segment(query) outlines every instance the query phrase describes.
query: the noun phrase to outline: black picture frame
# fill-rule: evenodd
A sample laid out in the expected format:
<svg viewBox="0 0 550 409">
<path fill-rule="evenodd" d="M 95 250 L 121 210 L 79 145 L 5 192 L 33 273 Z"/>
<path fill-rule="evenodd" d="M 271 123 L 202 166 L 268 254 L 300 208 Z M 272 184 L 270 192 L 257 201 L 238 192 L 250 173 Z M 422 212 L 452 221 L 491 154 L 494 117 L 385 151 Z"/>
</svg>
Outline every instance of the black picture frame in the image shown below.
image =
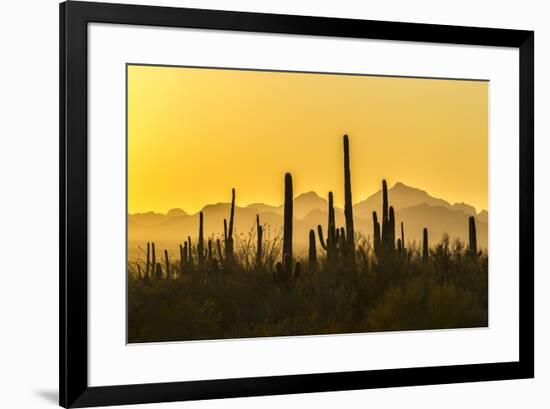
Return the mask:
<svg viewBox="0 0 550 409">
<path fill-rule="evenodd" d="M 69 1 L 60 5 L 60 214 L 60 318 L 59 373 L 60 405 L 64 407 L 82 407 L 298 393 L 526 378 L 534 378 L 534 31 L 391 22 L 223 11 Z M 519 99 L 520 227 L 520 275 L 519 296 L 520 310 L 519 361 L 462 365 L 279 376 L 94 387 L 88 386 L 88 357 L 87 280 L 88 250 L 87 97 L 87 25 L 92 22 L 288 34 L 395 40 L 403 41 L 511 47 L 519 50 Z"/>
</svg>

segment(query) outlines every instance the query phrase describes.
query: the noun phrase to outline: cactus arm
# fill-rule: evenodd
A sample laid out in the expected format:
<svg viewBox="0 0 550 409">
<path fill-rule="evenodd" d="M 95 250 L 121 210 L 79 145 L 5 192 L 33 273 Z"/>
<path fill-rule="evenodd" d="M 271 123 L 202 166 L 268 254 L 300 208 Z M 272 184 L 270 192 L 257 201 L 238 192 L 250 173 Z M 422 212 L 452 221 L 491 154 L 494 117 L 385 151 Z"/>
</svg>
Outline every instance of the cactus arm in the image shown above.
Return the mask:
<svg viewBox="0 0 550 409">
<path fill-rule="evenodd" d="M 324 240 L 322 226 L 320 225 L 317 226 L 319 242 L 322 248 L 326 251 L 327 249 L 327 245 Z"/>
<path fill-rule="evenodd" d="M 381 235 L 380 226 L 379 221 L 378 223 L 377 215 L 376 211 L 373 211 L 373 243 L 374 251 L 377 256 L 380 256 Z"/>
</svg>

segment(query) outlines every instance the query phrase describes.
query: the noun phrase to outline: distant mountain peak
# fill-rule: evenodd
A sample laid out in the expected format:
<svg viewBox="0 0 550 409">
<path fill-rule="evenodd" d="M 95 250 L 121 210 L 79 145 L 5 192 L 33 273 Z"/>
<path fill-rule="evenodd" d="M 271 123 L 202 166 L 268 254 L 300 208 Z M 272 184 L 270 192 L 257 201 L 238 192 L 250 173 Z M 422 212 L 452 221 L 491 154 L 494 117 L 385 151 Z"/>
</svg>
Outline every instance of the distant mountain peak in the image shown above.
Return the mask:
<svg viewBox="0 0 550 409">
<path fill-rule="evenodd" d="M 304 193 L 300 194 L 294 198 L 294 216 L 299 219 L 306 217 L 309 212 L 315 209 L 326 209 L 327 205 L 327 200 L 319 196 L 315 191 L 309 191 Z"/>
<path fill-rule="evenodd" d="M 323 200 L 317 193 L 313 191 L 309 191 L 309 192 L 302 193 L 297 196 L 296 196 L 295 200 L 302 199 L 321 199 Z"/>
<path fill-rule="evenodd" d="M 402 192 L 402 191 L 406 192 L 407 191 L 428 195 L 428 194 L 425 190 L 414 187 L 407 185 L 402 182 L 396 182 L 392 187 L 388 189 L 389 192 L 396 191 Z"/>
<path fill-rule="evenodd" d="M 168 211 L 166 215 L 169 217 L 173 217 L 186 216 L 187 214 L 185 211 L 180 208 L 173 208 Z"/>
<path fill-rule="evenodd" d="M 397 211 L 409 207 L 425 203 L 431 206 L 441 206 L 450 208 L 452 205 L 445 200 L 433 197 L 424 190 L 406 185 L 402 182 L 396 182 L 388 191 L 389 204 Z M 355 204 L 354 207 L 358 215 L 365 217 L 375 211 L 381 211 L 382 207 L 382 190 L 380 189 L 366 199 Z"/>
</svg>

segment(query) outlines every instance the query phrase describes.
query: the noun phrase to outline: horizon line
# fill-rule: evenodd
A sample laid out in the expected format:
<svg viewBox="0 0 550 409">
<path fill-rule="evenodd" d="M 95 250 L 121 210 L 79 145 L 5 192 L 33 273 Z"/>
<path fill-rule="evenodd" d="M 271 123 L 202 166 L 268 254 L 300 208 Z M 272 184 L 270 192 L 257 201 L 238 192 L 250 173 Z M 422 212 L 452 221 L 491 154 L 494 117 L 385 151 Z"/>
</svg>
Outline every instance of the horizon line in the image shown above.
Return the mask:
<svg viewBox="0 0 550 409">
<path fill-rule="evenodd" d="M 152 213 L 166 215 L 173 210 L 180 210 L 189 216 L 196 216 L 208 206 L 225 205 L 230 205 L 232 201 L 219 201 L 215 203 L 208 203 L 203 205 L 201 209 L 194 212 L 189 212 L 185 209 L 181 207 L 172 207 L 165 211 L 153 210 L 140 211 L 132 213 L 129 212 L 127 207 L 127 215 L 136 215 Z M 444 198 L 432 196 L 427 190 L 411 186 L 399 181 L 393 184 L 388 190 L 389 191 L 398 185 L 402 185 L 409 188 L 422 191 L 427 194 L 432 198 L 438 200 L 442 200 L 448 203 L 452 206 L 459 204 L 464 204 L 473 207 L 476 215 L 477 215 L 484 211 L 488 212 L 489 208 L 481 208 L 479 209 L 474 205 L 464 202 L 452 202 Z M 236 199 L 235 205 L 236 207 L 247 208 L 255 204 L 268 206 L 278 208 L 283 206 L 283 204 L 272 204 L 259 201 L 255 201 L 245 204 L 238 204 Z M 327 198 L 322 196 L 314 190 L 308 190 L 294 195 L 293 201 L 299 197 L 309 193 L 313 193 L 318 197 L 324 200 L 328 200 Z M 381 187 L 380 189 L 369 195 L 363 199 L 353 203 L 353 207 L 365 201 L 372 196 L 382 191 Z M 343 210 L 343 207 L 337 206 L 335 203 L 334 208 Z M 236 192 L 239 191 L 235 188 Z"/>
</svg>

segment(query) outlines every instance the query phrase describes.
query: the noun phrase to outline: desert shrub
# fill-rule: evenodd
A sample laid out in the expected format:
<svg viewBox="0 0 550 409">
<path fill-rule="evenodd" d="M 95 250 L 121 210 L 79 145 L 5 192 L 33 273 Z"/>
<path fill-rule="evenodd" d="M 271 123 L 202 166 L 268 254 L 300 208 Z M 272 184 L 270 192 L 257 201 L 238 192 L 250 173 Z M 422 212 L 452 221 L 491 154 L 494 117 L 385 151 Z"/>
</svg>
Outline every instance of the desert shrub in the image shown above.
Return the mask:
<svg viewBox="0 0 550 409">
<path fill-rule="evenodd" d="M 304 269 L 289 288 L 276 285 L 272 275 L 275 263 L 280 259 L 279 245 L 280 235 L 274 234 L 264 245 L 265 252 L 260 265 L 254 263 L 254 233 L 249 231 L 248 235 L 239 235 L 236 247 L 235 262 L 217 269 L 193 267 L 168 279 L 144 279 L 145 267 L 134 261 L 128 263 L 128 338 L 130 342 L 138 342 L 326 334 L 374 331 L 431 329 L 487 326 L 488 258 L 486 254 L 469 255 L 460 241 L 451 242 L 447 236 L 431 248 L 429 262 L 423 262 L 419 247 L 412 243 L 405 254 L 376 257 L 367 239 L 358 238 L 355 262 L 328 261 L 320 251 L 317 269 Z M 173 260 L 172 267 L 177 273 L 179 263 Z"/>
</svg>

